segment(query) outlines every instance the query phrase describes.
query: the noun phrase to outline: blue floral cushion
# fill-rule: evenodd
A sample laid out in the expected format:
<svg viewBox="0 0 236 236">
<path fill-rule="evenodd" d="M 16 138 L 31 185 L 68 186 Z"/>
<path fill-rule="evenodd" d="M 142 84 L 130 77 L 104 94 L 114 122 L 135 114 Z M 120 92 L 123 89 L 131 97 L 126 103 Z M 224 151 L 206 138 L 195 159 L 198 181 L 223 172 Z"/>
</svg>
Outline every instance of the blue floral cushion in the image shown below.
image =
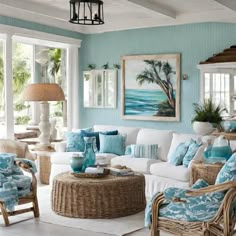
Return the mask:
<svg viewBox="0 0 236 236">
<path fill-rule="evenodd" d="M 188 141 L 184 143 L 180 143 L 176 148 L 174 152 L 172 154 L 170 158 L 170 163 L 176 166 L 178 165 L 182 165 L 183 161 L 183 159 L 188 150 L 189 147 L 192 142 L 192 140 L 190 141 Z"/>
<path fill-rule="evenodd" d="M 13 171 L 14 159 L 16 156 L 16 154 L 8 153 L 0 153 L 0 173 L 3 174 L 11 174 Z"/>
<path fill-rule="evenodd" d="M 158 144 L 134 144 L 136 145 L 131 145 L 131 156 L 133 157 L 140 158 L 138 157 L 145 158 L 154 159 L 158 159 Z"/>
<path fill-rule="evenodd" d="M 188 167 L 189 165 L 189 164 L 198 150 L 201 145 L 203 144 L 199 143 L 195 142 L 197 141 L 192 140 L 191 143 L 188 148 L 187 152 L 183 158 L 183 165 L 184 167 Z"/>
<path fill-rule="evenodd" d="M 81 132 L 67 132 L 65 135 L 67 141 L 66 152 L 83 152 L 85 147 L 84 140 L 80 133 Z"/>
<path fill-rule="evenodd" d="M 120 135 L 109 135 L 99 134 L 100 144 L 100 152 L 103 153 L 113 153 L 117 155 L 124 155 L 125 151 L 125 148 L 126 136 Z"/>
<path fill-rule="evenodd" d="M 162 205 L 160 209 L 159 214 L 161 217 L 164 217 L 177 220 L 182 220 L 191 222 L 202 221 L 207 221 L 213 218 L 215 215 L 220 206 L 224 196 L 224 193 L 214 193 L 212 194 L 206 194 L 202 196 L 194 197 L 187 197 L 185 203 L 181 202 L 180 203 L 172 202 L 167 205 Z"/>
<path fill-rule="evenodd" d="M 236 179 L 236 153 L 234 153 L 224 165 L 218 174 L 216 180 L 215 184 L 218 184 L 230 181 L 235 181 Z"/>
</svg>

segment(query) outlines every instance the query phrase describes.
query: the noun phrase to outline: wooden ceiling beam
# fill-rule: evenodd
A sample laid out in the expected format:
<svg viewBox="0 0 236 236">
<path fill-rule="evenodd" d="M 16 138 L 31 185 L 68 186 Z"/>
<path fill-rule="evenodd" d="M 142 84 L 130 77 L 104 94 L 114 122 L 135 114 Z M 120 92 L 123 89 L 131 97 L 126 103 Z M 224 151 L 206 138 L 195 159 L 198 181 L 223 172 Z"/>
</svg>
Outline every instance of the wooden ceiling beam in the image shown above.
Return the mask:
<svg viewBox="0 0 236 236">
<path fill-rule="evenodd" d="M 215 0 L 213 1 L 217 2 L 222 5 L 234 11 L 236 11 L 236 1 L 234 0 Z"/>
<path fill-rule="evenodd" d="M 128 1 L 140 6 L 148 9 L 154 11 L 171 18 L 174 19 L 176 19 L 176 12 L 173 11 L 169 9 L 158 3 L 150 1 L 151 0 L 128 0 Z"/>
</svg>

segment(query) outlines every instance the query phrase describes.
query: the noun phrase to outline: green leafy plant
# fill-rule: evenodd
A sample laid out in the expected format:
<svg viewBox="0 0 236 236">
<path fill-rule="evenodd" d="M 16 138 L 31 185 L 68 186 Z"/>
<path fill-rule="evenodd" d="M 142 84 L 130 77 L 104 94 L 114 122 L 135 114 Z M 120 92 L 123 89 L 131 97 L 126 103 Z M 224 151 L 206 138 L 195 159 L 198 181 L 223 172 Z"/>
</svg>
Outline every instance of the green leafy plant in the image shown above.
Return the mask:
<svg viewBox="0 0 236 236">
<path fill-rule="evenodd" d="M 219 125 L 222 120 L 222 114 L 223 112 L 227 112 L 227 109 L 221 105 L 217 105 L 211 100 L 213 99 L 206 99 L 203 104 L 193 103 L 194 111 L 195 115 L 194 116 L 192 119 L 192 123 L 195 121 L 201 122 L 205 122 L 214 123 L 214 124 Z"/>
</svg>

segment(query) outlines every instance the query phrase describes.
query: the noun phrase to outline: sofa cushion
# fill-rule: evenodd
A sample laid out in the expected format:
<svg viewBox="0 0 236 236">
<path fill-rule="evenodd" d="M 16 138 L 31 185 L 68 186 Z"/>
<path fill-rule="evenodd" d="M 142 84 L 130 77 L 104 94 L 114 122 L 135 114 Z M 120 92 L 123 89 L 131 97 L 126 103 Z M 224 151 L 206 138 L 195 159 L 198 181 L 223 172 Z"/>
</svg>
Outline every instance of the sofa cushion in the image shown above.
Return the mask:
<svg viewBox="0 0 236 236">
<path fill-rule="evenodd" d="M 188 182 L 190 178 L 190 169 L 188 168 L 183 167 L 182 165 L 180 166 L 175 166 L 167 162 L 160 162 L 158 163 L 152 164 L 150 167 L 150 173 L 153 175 L 164 177 L 181 181 L 186 182 Z"/>
<path fill-rule="evenodd" d="M 123 155 L 125 156 L 118 156 L 112 159 L 111 160 L 111 166 L 118 165 L 126 166 L 134 171 L 145 173 L 150 173 L 150 165 L 154 163 L 160 162 L 160 160 L 156 160 L 145 158 L 134 158 L 128 155 Z"/>
<path fill-rule="evenodd" d="M 65 132 L 66 141 L 67 139 L 66 147 L 66 151 L 69 152 L 80 152 L 84 151 L 85 145 L 83 137 L 82 137 L 80 132 L 67 132 L 66 134 Z"/>
<path fill-rule="evenodd" d="M 183 160 L 183 165 L 184 167 L 188 167 L 190 162 L 192 161 L 199 148 L 202 144 L 203 143 L 198 143 L 195 141 L 193 141 L 189 146 L 187 152 L 184 157 Z"/>
<path fill-rule="evenodd" d="M 141 158 L 158 159 L 158 144 L 133 144 L 135 145 L 131 145 L 131 155 L 132 157 Z M 129 147 L 128 145 L 127 147 Z"/>
<path fill-rule="evenodd" d="M 103 131 L 101 132 L 112 130 L 119 130 L 117 131 L 121 134 L 126 134 L 127 136 L 126 141 L 126 145 L 134 144 L 136 143 L 137 135 L 140 129 L 141 128 L 133 127 L 118 126 L 104 125 L 94 125 L 94 131 Z"/>
<path fill-rule="evenodd" d="M 184 157 L 186 154 L 191 143 L 192 142 L 188 141 L 186 142 L 180 143 L 176 148 L 174 152 L 172 154 L 169 161 L 170 163 L 176 166 L 181 165 L 182 165 Z"/>
<path fill-rule="evenodd" d="M 138 134 L 137 139 L 137 144 L 158 144 L 158 159 L 165 161 L 167 160 L 167 158 L 168 150 L 169 150 L 172 138 L 173 131 L 167 130 L 146 129 L 145 129 L 141 129 Z"/>
<path fill-rule="evenodd" d="M 100 144 L 100 152 L 105 153 L 113 153 L 119 155 L 124 155 L 125 151 L 125 146 L 126 136 L 120 135 L 105 135 L 101 133 L 99 134 Z"/>
<path fill-rule="evenodd" d="M 201 136 L 199 135 L 189 134 L 185 134 L 173 133 L 173 136 L 170 147 L 168 152 L 167 158 L 169 161 L 171 157 L 174 152 L 179 144 L 184 142 L 189 141 L 192 139 L 197 141 L 200 140 L 201 142 Z"/>
</svg>

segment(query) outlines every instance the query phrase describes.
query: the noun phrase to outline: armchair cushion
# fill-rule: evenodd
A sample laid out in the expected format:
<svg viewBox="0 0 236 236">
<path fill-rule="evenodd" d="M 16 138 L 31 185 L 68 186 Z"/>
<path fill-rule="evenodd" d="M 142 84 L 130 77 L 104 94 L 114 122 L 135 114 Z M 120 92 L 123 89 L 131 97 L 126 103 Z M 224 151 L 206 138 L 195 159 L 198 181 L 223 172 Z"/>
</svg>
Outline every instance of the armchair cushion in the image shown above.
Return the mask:
<svg viewBox="0 0 236 236">
<path fill-rule="evenodd" d="M 3 174 L 11 174 L 13 171 L 14 159 L 16 156 L 15 154 L 9 153 L 0 153 L 0 173 Z"/>
<path fill-rule="evenodd" d="M 7 153 L 1 153 L 0 156 L 0 201 L 4 202 L 5 207 L 10 211 L 14 210 L 14 206 L 18 203 L 18 198 L 26 195 L 30 193 L 31 191 L 31 178 L 27 176 L 23 175 L 23 172 L 19 170 L 18 164 L 22 166 L 24 170 L 28 170 L 28 168 L 30 172 L 35 173 L 36 171 L 36 167 L 34 161 L 18 158 L 17 159 L 15 154 Z"/>
<path fill-rule="evenodd" d="M 230 181 L 235 181 L 236 179 L 236 153 L 234 153 L 230 158 L 224 165 L 218 174 L 216 180 L 215 184 L 218 184 Z"/>
</svg>

